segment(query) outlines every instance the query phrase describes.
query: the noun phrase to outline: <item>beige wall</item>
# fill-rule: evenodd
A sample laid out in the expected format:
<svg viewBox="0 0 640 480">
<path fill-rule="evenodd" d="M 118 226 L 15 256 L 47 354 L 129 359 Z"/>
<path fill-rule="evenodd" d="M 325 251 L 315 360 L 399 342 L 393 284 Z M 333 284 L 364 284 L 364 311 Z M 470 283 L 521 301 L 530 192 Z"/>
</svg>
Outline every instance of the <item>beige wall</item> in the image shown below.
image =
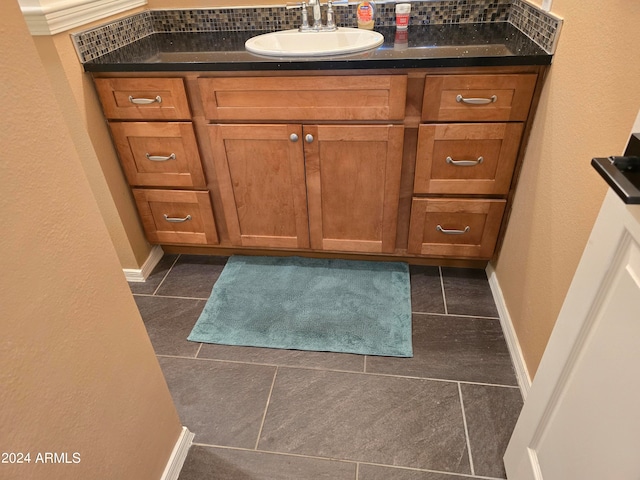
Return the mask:
<svg viewBox="0 0 640 480">
<path fill-rule="evenodd" d="M 77 150 L 57 103 L 41 62 L 15 0 L 11 0 L 0 7 L 0 103 L 3 107 L 0 130 L 0 223 L 2 230 L 0 237 L 0 306 L 3 330 L 0 345 L 0 452 L 31 452 L 31 463 L 20 465 L 0 464 L 0 479 L 27 479 L 158 480 L 182 428 L 143 324 L 119 267 L 119 262 L 84 173 Z M 37 453 L 49 452 L 81 454 L 79 464 L 35 464 Z"/>
<path fill-rule="evenodd" d="M 33 38 L 52 85 L 54 94 L 66 123 L 73 126 L 70 131 L 93 193 L 97 201 L 111 239 L 123 268 L 139 269 L 150 254 L 151 248 L 144 236 L 130 190 L 120 167 L 90 76 L 83 71 L 72 43 L 69 31 L 53 36 L 37 36 Z M 136 9 L 126 13 L 128 15 L 141 9 Z M 92 25 L 84 25 L 81 30 L 88 28 Z M 104 23 L 110 19 L 104 19 L 97 23 Z"/>
<path fill-rule="evenodd" d="M 53 86 L 53 90 L 67 124 L 76 126 L 70 130 L 84 169 L 117 253 L 122 267 L 134 269 L 141 266 L 149 254 L 151 247 L 147 244 L 138 220 L 129 189 L 122 173 L 103 118 L 99 109 L 88 77 L 84 78 L 76 56 L 75 62 L 67 62 L 65 66 L 75 66 L 77 71 L 71 71 L 67 77 L 57 51 L 54 37 L 39 36 L 33 38 Z M 66 33 L 61 44 L 61 49 L 70 48 L 70 41 Z M 80 104 L 76 103 L 75 93 L 80 96 Z"/>
<path fill-rule="evenodd" d="M 640 3 L 633 1 L 599 3 L 570 0 L 554 0 L 552 11 L 565 19 L 558 47 L 543 93 L 531 136 L 505 241 L 495 268 L 525 359 L 530 375 L 534 375 L 598 212 L 607 186 L 590 166 L 591 157 L 622 154 L 640 104 L 640 44 L 636 27 L 640 24 Z"/>
</svg>

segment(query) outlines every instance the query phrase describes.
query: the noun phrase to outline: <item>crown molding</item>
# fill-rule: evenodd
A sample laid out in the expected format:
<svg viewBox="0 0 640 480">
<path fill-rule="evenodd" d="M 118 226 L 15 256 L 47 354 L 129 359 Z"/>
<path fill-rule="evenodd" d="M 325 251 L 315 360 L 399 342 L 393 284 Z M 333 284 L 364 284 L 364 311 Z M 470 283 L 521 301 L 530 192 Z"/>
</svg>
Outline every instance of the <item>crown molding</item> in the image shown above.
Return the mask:
<svg viewBox="0 0 640 480">
<path fill-rule="evenodd" d="M 35 36 L 53 35 L 138 7 L 146 5 L 148 0 L 19 0 L 22 12 L 31 34 Z"/>
</svg>

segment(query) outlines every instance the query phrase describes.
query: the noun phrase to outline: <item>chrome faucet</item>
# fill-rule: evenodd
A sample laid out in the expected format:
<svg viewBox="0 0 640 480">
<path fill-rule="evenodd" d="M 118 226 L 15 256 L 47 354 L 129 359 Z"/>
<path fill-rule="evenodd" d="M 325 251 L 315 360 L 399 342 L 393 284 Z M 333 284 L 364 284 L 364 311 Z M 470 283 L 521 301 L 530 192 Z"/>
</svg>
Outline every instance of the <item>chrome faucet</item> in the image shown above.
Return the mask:
<svg viewBox="0 0 640 480">
<path fill-rule="evenodd" d="M 322 22 L 322 18 L 320 4 L 320 0 L 309 0 L 309 5 L 312 6 L 313 12 L 313 30 L 320 31 L 323 27 Z"/>
<path fill-rule="evenodd" d="M 298 30 L 302 32 L 305 31 L 333 31 L 337 30 L 337 26 L 335 22 L 335 13 L 334 15 L 333 5 L 338 4 L 348 5 L 348 0 L 327 0 L 327 18 L 326 25 L 322 25 L 322 16 L 320 0 L 309 0 L 308 3 L 304 2 L 286 5 L 286 9 L 301 8 L 302 18 L 302 23 Z M 313 10 L 313 26 L 309 25 L 308 18 L 307 5 L 312 6 Z"/>
</svg>

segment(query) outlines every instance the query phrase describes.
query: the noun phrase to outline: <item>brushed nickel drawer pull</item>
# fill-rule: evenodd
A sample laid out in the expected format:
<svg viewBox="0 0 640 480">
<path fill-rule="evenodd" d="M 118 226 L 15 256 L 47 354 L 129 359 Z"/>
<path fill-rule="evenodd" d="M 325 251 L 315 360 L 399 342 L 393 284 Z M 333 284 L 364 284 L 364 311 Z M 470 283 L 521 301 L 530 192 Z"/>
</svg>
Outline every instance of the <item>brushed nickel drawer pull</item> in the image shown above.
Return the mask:
<svg viewBox="0 0 640 480">
<path fill-rule="evenodd" d="M 466 226 L 464 230 L 453 230 L 445 229 L 440 225 L 439 224 L 436 226 L 436 230 L 444 234 L 451 235 L 459 235 L 464 234 L 470 231 L 470 227 Z"/>
<path fill-rule="evenodd" d="M 135 98 L 131 96 L 128 97 L 129 101 L 134 104 L 141 105 L 146 105 L 156 103 L 161 103 L 163 99 L 159 95 L 152 99 L 150 98 Z"/>
<path fill-rule="evenodd" d="M 293 133 L 292 133 L 289 138 L 290 138 L 290 141 L 295 143 L 296 142 L 297 142 L 299 138 L 297 134 Z"/>
<path fill-rule="evenodd" d="M 164 218 L 167 222 L 174 223 L 180 223 L 191 220 L 192 219 L 191 215 L 187 215 L 186 217 L 182 218 L 178 218 L 168 217 L 168 215 L 164 214 Z"/>
<path fill-rule="evenodd" d="M 453 160 L 452 157 L 448 156 L 445 158 L 446 163 L 451 164 L 457 166 L 475 166 L 481 164 L 484 160 L 483 156 L 479 156 L 477 160 Z"/>
<path fill-rule="evenodd" d="M 176 157 L 175 153 L 173 153 L 168 156 L 157 156 L 151 155 L 148 153 L 146 153 L 146 158 L 151 161 L 157 162 L 161 162 L 170 160 L 174 160 L 177 158 Z"/>
<path fill-rule="evenodd" d="M 496 102 L 497 100 L 497 96 L 493 95 L 489 98 L 466 98 L 459 94 L 456 96 L 456 100 L 458 103 L 462 103 L 476 105 L 484 105 Z"/>
</svg>

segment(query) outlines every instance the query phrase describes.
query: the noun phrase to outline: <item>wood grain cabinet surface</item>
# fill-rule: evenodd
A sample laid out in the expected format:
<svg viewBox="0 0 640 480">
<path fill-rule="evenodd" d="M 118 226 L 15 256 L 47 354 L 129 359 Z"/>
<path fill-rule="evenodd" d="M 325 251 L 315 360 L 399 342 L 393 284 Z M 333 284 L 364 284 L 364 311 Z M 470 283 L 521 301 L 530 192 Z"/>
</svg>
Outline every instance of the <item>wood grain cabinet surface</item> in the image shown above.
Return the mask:
<svg viewBox="0 0 640 480">
<path fill-rule="evenodd" d="M 535 73 L 457 74 L 447 75 L 427 75 L 425 80 L 421 118 L 424 123 L 419 126 L 418 134 L 414 185 L 407 250 L 409 254 L 436 256 L 448 258 L 472 258 L 489 260 L 494 255 L 501 229 L 508 196 L 512 189 L 514 173 L 538 78 Z"/>
<path fill-rule="evenodd" d="M 148 238 L 152 243 L 177 243 L 205 245 L 218 243 L 216 228 L 208 192 L 203 191 L 142 189 L 132 189 L 141 218 L 142 223 Z"/>
<path fill-rule="evenodd" d="M 388 120 L 400 120 L 404 119 L 407 79 L 407 75 L 381 75 L 335 76 L 320 76 L 268 77 L 198 78 L 198 83 L 206 117 L 213 120 L 260 120 L 283 121 L 333 120 L 338 121 L 361 120 L 373 121 Z"/>
<path fill-rule="evenodd" d="M 354 252 L 393 252 L 395 248 L 396 224 L 401 170 L 403 127 L 386 125 L 324 125 L 274 124 L 232 125 L 219 124 L 209 126 L 210 138 L 230 237 L 233 244 L 240 246 L 294 248 Z"/>
<path fill-rule="evenodd" d="M 206 184 L 194 131 L 190 122 L 111 122 L 110 126 L 115 145 L 124 171 L 130 184 L 136 186 L 181 187 L 204 188 Z"/>
<path fill-rule="evenodd" d="M 178 72 L 170 76 L 154 73 L 94 73 L 94 80 L 124 172 L 132 190 L 148 240 L 176 253 L 214 253 L 301 254 L 477 266 L 492 258 L 502 239 L 526 142 L 547 66 L 513 66 L 382 70 L 255 72 Z"/>
<path fill-rule="evenodd" d="M 455 74 L 453 75 L 427 75 L 425 84 L 422 117 L 422 121 L 523 121 L 527 119 L 537 79 L 537 74 Z"/>
<path fill-rule="evenodd" d="M 95 83 L 105 116 L 109 121 L 112 137 L 124 172 L 128 182 L 132 187 L 160 187 L 164 190 L 135 188 L 132 192 L 148 242 L 160 244 L 181 244 L 214 245 L 219 243 L 211 201 L 202 164 L 183 78 L 118 78 L 94 78 Z"/>
<path fill-rule="evenodd" d="M 309 242 L 306 188 L 301 126 L 284 124 L 250 125 L 245 124 L 233 125 L 218 124 L 208 127 L 216 173 L 231 244 L 235 246 L 286 248 L 309 248 Z M 291 141 L 291 134 L 298 137 L 297 142 Z"/>
<path fill-rule="evenodd" d="M 184 85 L 183 78 L 96 78 L 95 83 L 97 91 L 101 101 L 106 118 L 110 119 L 147 120 L 191 120 L 191 114 Z"/>
<path fill-rule="evenodd" d="M 412 216 L 409 237 L 408 252 L 413 254 L 452 257 L 483 258 L 490 258 L 494 250 L 506 202 L 505 200 L 472 199 L 414 198 L 412 204 Z"/>
<path fill-rule="evenodd" d="M 427 124 L 419 126 L 414 192 L 421 194 L 489 194 L 506 195 L 509 190 L 513 171 L 523 129 L 523 123 L 493 123 L 475 124 L 463 123 L 461 124 Z"/>
</svg>

